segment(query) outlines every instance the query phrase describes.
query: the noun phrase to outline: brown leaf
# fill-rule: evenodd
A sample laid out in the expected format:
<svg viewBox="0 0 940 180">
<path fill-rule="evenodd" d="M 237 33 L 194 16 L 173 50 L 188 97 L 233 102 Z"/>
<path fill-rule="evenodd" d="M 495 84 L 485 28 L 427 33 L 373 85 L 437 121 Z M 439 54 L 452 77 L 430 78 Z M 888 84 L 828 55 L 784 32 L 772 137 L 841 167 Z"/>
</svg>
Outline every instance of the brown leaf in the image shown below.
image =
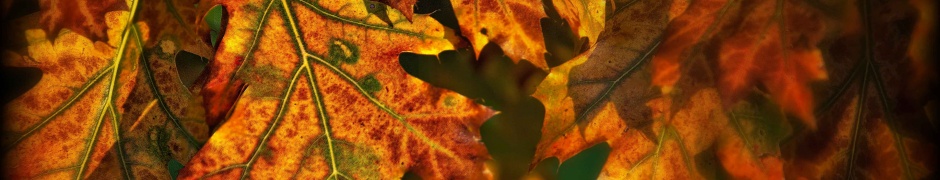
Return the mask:
<svg viewBox="0 0 940 180">
<path fill-rule="evenodd" d="M 647 100 L 653 98 L 656 94 L 649 86 L 649 68 L 646 68 L 652 51 L 659 45 L 659 37 L 667 22 L 666 11 L 660 11 L 668 8 L 668 2 L 652 1 L 642 1 L 629 6 L 623 6 L 626 10 L 613 16 L 606 24 L 607 30 L 601 32 L 594 48 L 566 63 L 552 69 L 533 96 L 542 101 L 546 108 L 545 121 L 543 125 L 542 138 L 536 151 L 535 162 L 554 156 L 559 157 L 562 161 L 573 154 L 562 155 L 551 153 L 549 146 L 565 139 L 565 135 L 598 119 L 609 118 L 615 113 L 618 121 L 626 121 L 626 125 L 635 128 L 648 127 L 650 124 L 648 108 L 643 108 Z M 576 152 L 588 147 L 571 146 Z"/>
</svg>

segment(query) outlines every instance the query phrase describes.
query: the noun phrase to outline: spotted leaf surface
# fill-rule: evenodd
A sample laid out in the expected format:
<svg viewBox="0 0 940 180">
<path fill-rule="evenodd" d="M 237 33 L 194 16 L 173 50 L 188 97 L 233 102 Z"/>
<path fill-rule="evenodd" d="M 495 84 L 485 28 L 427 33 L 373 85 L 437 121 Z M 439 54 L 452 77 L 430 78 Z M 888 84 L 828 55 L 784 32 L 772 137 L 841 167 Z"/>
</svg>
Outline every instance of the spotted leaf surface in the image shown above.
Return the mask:
<svg viewBox="0 0 940 180">
<path fill-rule="evenodd" d="M 488 156 L 476 130 L 492 112 L 459 94 L 437 88 L 408 75 L 397 63 L 399 53 L 406 51 L 418 53 L 436 54 L 453 47 L 446 38 L 445 28 L 427 15 L 415 15 L 410 23 L 397 11 L 387 10 L 388 20 L 370 11 L 371 2 L 353 1 L 259 0 L 255 1 L 222 1 L 229 15 L 228 26 L 210 69 L 210 80 L 204 89 L 207 101 L 230 97 L 216 94 L 234 94 L 236 99 L 215 101 L 230 101 L 234 102 L 218 129 L 205 145 L 180 173 L 182 179 L 211 178 L 228 178 L 255 179 L 259 178 L 342 179 L 382 179 L 401 178 L 407 171 L 431 179 L 467 178 L 476 179 L 485 177 L 483 163 Z"/>
<path fill-rule="evenodd" d="M 99 14 L 107 19 L 108 35 L 106 39 L 92 39 L 65 28 L 55 37 L 42 30 L 24 26 L 29 44 L 24 55 L 10 54 L 12 66 L 37 67 L 45 73 L 39 84 L 7 107 L 4 125 L 8 133 L 4 141 L 6 178 L 70 178 L 143 179 L 170 178 L 168 164 L 173 161 L 187 161 L 208 137 L 208 130 L 205 126 L 202 109 L 179 80 L 173 60 L 179 51 L 186 49 L 208 53 L 207 46 L 197 41 L 183 41 L 196 35 L 181 21 L 171 20 L 167 24 L 163 19 L 192 15 L 192 2 L 149 1 L 144 3 L 132 2 L 130 11 L 113 11 Z M 154 24 L 161 28 L 149 28 Z M 141 5 L 149 8 L 138 9 Z M 168 8 L 175 5 L 181 8 Z"/>
</svg>

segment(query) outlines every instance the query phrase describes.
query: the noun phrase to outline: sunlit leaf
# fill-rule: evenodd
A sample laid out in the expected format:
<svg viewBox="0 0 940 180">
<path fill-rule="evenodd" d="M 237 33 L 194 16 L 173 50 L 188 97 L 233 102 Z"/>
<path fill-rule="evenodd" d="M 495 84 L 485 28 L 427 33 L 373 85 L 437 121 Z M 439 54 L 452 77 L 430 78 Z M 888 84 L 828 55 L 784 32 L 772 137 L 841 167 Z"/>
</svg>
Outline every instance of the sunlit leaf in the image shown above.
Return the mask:
<svg viewBox="0 0 940 180">
<path fill-rule="evenodd" d="M 540 33 L 542 29 L 539 22 L 541 18 L 546 17 L 541 1 L 537 0 L 510 1 L 490 0 L 477 1 L 472 0 L 451 0 L 460 26 L 461 33 L 468 38 L 478 56 L 484 46 L 491 41 L 499 45 L 508 56 L 516 62 L 526 59 L 537 67 L 544 69 L 548 68 L 544 59 L 545 47 L 543 38 Z"/>
<path fill-rule="evenodd" d="M 178 78 L 173 60 L 178 52 L 185 48 L 208 54 L 207 46 L 198 41 L 188 41 L 196 34 L 179 19 L 193 13 L 190 7 L 168 8 L 185 2 L 149 1 L 138 5 L 135 1 L 131 11 L 114 11 L 102 14 L 107 17 L 108 39 L 95 41 L 67 29 L 50 39 L 45 31 L 37 29 L 27 30 L 27 38 L 30 43 L 27 56 L 15 56 L 14 66 L 38 66 L 45 74 L 37 86 L 13 102 L 7 110 L 10 121 L 4 121 L 9 136 L 4 142 L 6 156 L 4 176 L 14 178 L 99 178 L 116 179 L 145 178 L 170 178 L 167 164 L 173 161 L 187 161 L 208 137 L 201 109 Z M 150 28 L 154 23 L 161 28 Z M 54 152 L 49 149 L 63 149 Z M 138 9 L 141 5 L 149 8 Z"/>
<path fill-rule="evenodd" d="M 408 75 L 398 64 L 399 53 L 409 51 L 421 54 L 436 54 L 453 47 L 445 36 L 445 28 L 426 15 L 415 15 L 410 23 L 398 11 L 386 11 L 392 26 L 385 19 L 370 11 L 363 1 L 260 0 L 256 1 L 222 1 L 229 16 L 220 47 L 210 67 L 210 80 L 203 91 L 208 102 L 235 102 L 230 111 L 222 104 L 208 103 L 210 111 L 227 112 L 223 122 L 208 142 L 180 173 L 180 178 L 215 178 L 384 179 L 401 178 L 407 171 L 431 179 L 469 178 L 476 179 L 485 177 L 483 162 L 489 158 L 479 136 L 478 127 L 492 114 L 487 109 L 460 95 L 437 88 Z"/>
<path fill-rule="evenodd" d="M 575 131 L 579 127 L 583 127 L 594 120 L 613 118 L 619 121 L 625 121 L 631 126 L 641 127 L 650 125 L 649 110 L 643 105 L 657 94 L 650 87 L 648 62 L 652 53 L 659 44 L 661 33 L 665 27 L 667 20 L 666 11 L 656 11 L 655 8 L 664 10 L 670 5 L 666 2 L 656 1 L 642 1 L 630 6 L 622 6 L 624 13 L 614 15 L 607 22 L 607 30 L 601 33 L 594 48 L 566 63 L 552 69 L 548 76 L 539 86 L 534 96 L 540 100 L 546 107 L 545 121 L 543 125 L 542 136 L 536 155 L 536 160 L 554 156 L 559 157 L 562 161 L 574 154 L 565 154 L 551 153 L 550 146 L 559 146 L 558 148 L 572 149 L 587 148 L 576 145 L 561 145 L 566 143 L 557 143 L 565 134 Z M 582 146 L 590 145 L 597 142 L 591 142 Z"/>
</svg>

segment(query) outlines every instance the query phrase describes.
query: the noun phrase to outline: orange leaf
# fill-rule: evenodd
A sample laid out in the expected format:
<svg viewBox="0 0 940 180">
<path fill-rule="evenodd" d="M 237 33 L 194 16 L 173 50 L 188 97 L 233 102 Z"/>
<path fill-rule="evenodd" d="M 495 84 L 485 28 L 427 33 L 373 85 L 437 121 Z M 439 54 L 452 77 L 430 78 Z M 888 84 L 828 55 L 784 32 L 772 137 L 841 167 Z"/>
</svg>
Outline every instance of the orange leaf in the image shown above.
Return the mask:
<svg viewBox="0 0 940 180">
<path fill-rule="evenodd" d="M 653 72 L 652 84 L 662 88 L 663 93 L 670 93 L 680 76 L 680 64 L 689 56 L 688 54 L 692 47 L 709 38 L 711 34 L 707 34 L 709 29 L 714 29 L 725 15 L 724 11 L 728 8 L 727 0 L 704 0 L 700 1 L 693 1 L 689 4 L 684 4 L 674 3 L 677 5 L 687 5 L 687 8 L 679 8 L 686 10 L 678 16 L 670 16 L 671 21 L 667 27 L 662 45 L 657 50 L 652 60 Z"/>
<path fill-rule="evenodd" d="M 235 103 L 230 113 L 208 142 L 180 173 L 182 179 L 211 178 L 327 179 L 331 178 L 380 179 L 400 178 L 408 171 L 429 179 L 467 178 L 472 179 L 486 178 L 483 162 L 489 158 L 479 136 L 478 127 L 492 114 L 489 110 L 458 94 L 437 88 L 408 75 L 397 63 L 399 53 L 406 51 L 424 54 L 436 54 L 453 47 L 445 36 L 445 28 L 427 15 L 415 15 L 410 24 L 401 14 L 391 11 L 386 14 L 393 26 L 379 15 L 367 10 L 366 2 L 330 1 L 255 0 L 251 1 L 221 1 L 229 13 L 228 26 L 210 70 L 212 74 L 204 92 L 241 94 L 228 101 Z M 241 91 L 232 81 L 244 81 L 245 91 Z M 220 96 L 205 96 L 211 100 Z"/>
<path fill-rule="evenodd" d="M 66 28 L 51 38 L 45 30 L 26 28 L 26 39 L 30 43 L 25 57 L 11 53 L 13 61 L 8 65 L 38 67 L 44 74 L 38 85 L 14 101 L 6 109 L 5 132 L 11 132 L 4 142 L 4 178 L 94 178 L 98 179 L 137 178 L 170 178 L 167 164 L 172 161 L 187 161 L 208 137 L 208 130 L 203 121 L 201 108 L 180 82 L 173 60 L 180 50 L 206 48 L 205 44 L 181 43 L 179 39 L 192 39 L 194 33 L 179 22 L 155 23 L 189 8 L 169 9 L 163 1 L 152 1 L 138 6 L 134 0 L 131 12 L 121 11 L 101 12 L 95 16 L 106 17 L 107 39 L 94 40 Z M 159 24 L 162 28 L 150 28 L 150 24 Z M 151 6 L 145 10 L 138 10 L 139 6 Z M 160 36 L 156 37 L 147 36 L 151 33 Z M 98 7 L 87 7 L 94 11 Z"/>
<path fill-rule="evenodd" d="M 482 47 L 491 41 L 499 45 L 515 63 L 524 59 L 529 61 L 538 68 L 547 69 L 548 66 L 544 58 L 545 49 L 544 40 L 541 34 L 540 18 L 546 17 L 541 1 L 537 0 L 509 1 L 493 0 L 451 0 L 463 36 L 468 38 L 478 57 Z"/>
<path fill-rule="evenodd" d="M 101 38 L 107 38 L 112 37 L 105 32 L 111 27 L 105 25 L 108 20 L 104 14 L 109 12 L 127 9 L 128 5 L 123 0 L 40 0 L 39 4 L 40 8 L 40 16 L 39 23 L 48 34 L 53 35 L 57 35 L 61 29 L 67 29 L 86 37 L 94 41 L 105 40 Z"/>
<path fill-rule="evenodd" d="M 777 102 L 786 110 L 802 120 L 811 128 L 815 128 L 815 120 L 813 112 L 814 104 L 812 93 L 807 85 L 812 81 L 825 80 L 827 76 L 820 51 L 816 46 L 822 38 L 825 27 L 820 16 L 821 12 L 800 2 L 786 1 L 780 3 L 772 1 L 748 1 L 741 4 L 741 19 L 739 23 L 728 25 L 726 30 L 734 33 L 725 39 L 721 40 L 719 60 L 719 86 L 726 103 L 734 103 L 749 92 L 754 85 L 759 82 L 763 83 Z"/>
</svg>

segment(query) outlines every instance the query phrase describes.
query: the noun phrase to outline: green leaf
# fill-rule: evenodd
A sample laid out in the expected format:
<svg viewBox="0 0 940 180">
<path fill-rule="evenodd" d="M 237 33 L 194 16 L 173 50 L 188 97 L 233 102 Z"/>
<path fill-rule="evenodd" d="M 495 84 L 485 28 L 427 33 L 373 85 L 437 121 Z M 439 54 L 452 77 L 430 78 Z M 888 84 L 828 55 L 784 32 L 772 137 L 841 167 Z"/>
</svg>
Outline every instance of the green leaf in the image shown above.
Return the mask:
<svg viewBox="0 0 940 180">
<path fill-rule="evenodd" d="M 589 148 L 562 163 L 558 170 L 558 179 L 563 180 L 588 179 L 596 179 L 600 173 L 611 151 L 610 146 L 605 143 L 600 143 Z"/>
</svg>

